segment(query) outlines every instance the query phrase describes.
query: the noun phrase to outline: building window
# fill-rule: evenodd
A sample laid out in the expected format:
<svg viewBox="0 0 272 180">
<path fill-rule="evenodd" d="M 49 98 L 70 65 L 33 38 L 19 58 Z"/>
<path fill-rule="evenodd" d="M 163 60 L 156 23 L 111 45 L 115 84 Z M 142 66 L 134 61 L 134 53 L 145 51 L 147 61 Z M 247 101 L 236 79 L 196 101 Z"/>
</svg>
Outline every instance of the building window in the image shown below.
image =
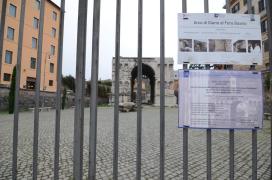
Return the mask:
<svg viewBox="0 0 272 180">
<path fill-rule="evenodd" d="M 36 78 L 31 77 L 27 77 L 26 82 L 26 88 L 29 89 L 35 89 L 36 79 Z"/>
<path fill-rule="evenodd" d="M 8 27 L 7 34 L 7 38 L 10 40 L 14 40 L 14 29 L 10 27 Z"/>
<path fill-rule="evenodd" d="M 12 64 L 12 58 L 13 52 L 11 51 L 6 50 L 5 59 L 5 63 L 10 64 Z"/>
<path fill-rule="evenodd" d="M 35 0 L 35 6 L 39 11 L 40 7 L 40 0 Z"/>
<path fill-rule="evenodd" d="M 263 12 L 261 11 L 265 10 L 265 0 L 260 0 L 258 3 L 259 8 L 259 12 Z"/>
<path fill-rule="evenodd" d="M 37 46 L 37 38 L 32 37 L 32 48 L 35 48 L 36 50 Z"/>
<path fill-rule="evenodd" d="M 9 12 L 10 16 L 16 17 L 16 13 L 17 7 L 15 5 L 11 4 L 10 4 L 9 8 Z"/>
<path fill-rule="evenodd" d="M 52 13 L 52 18 L 55 22 L 57 19 L 57 14 L 54 10 Z"/>
<path fill-rule="evenodd" d="M 50 63 L 50 73 L 54 73 L 54 64 L 52 63 Z"/>
<path fill-rule="evenodd" d="M 6 81 L 10 81 L 11 79 L 11 74 L 5 73 L 4 72 L 3 80 Z"/>
<path fill-rule="evenodd" d="M 232 10 L 232 13 L 237 13 L 240 9 L 240 3 L 239 2 L 233 6 L 231 10 Z"/>
<path fill-rule="evenodd" d="M 39 25 L 39 19 L 38 19 L 34 17 L 33 20 L 33 27 L 36 29 L 38 29 Z"/>
<path fill-rule="evenodd" d="M 30 68 L 32 69 L 36 69 L 36 58 L 31 57 Z"/>
<path fill-rule="evenodd" d="M 55 46 L 53 45 L 51 45 L 51 50 L 50 51 L 51 55 L 54 55 L 55 53 Z"/>
<path fill-rule="evenodd" d="M 53 80 L 49 80 L 49 86 L 53 86 Z"/>
<path fill-rule="evenodd" d="M 265 20 L 261 22 L 261 32 L 264 33 L 262 32 L 267 32 L 267 20 Z"/>
<path fill-rule="evenodd" d="M 251 9 L 252 9 L 252 14 L 255 14 L 255 9 L 253 5 Z"/>
<path fill-rule="evenodd" d="M 51 37 L 55 38 L 56 36 L 56 29 L 54 28 L 52 28 L 51 35 Z"/>
<path fill-rule="evenodd" d="M 248 4 L 247 3 L 247 0 L 243 0 L 244 5 Z"/>
</svg>

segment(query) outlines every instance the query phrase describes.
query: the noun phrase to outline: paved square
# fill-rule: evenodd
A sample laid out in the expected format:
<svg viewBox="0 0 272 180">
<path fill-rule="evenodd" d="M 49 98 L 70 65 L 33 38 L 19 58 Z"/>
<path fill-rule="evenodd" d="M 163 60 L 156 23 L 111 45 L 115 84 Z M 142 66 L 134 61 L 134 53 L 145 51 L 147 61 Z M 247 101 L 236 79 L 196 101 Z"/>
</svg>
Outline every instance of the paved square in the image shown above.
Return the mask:
<svg viewBox="0 0 272 180">
<path fill-rule="evenodd" d="M 159 179 L 159 108 L 144 107 L 143 111 L 142 158 L 142 179 L 146 180 L 155 179 Z M 119 179 L 135 179 L 136 159 L 136 112 L 120 113 L 119 144 Z M 112 179 L 113 119 L 113 108 L 98 108 L 98 115 L 97 159 L 97 179 L 103 179 L 108 180 Z M 166 108 L 166 152 L 165 173 L 166 179 L 182 179 L 182 129 L 177 129 L 177 122 L 178 110 L 175 108 Z M 49 112 L 40 112 L 40 119 L 39 146 L 39 168 L 38 179 L 53 179 L 54 137 L 55 111 Z M 33 120 L 34 116 L 31 112 L 20 113 L 19 128 L 18 161 L 18 179 L 31 179 L 32 165 Z M 71 109 L 62 111 L 61 126 L 60 163 L 60 179 L 72 179 L 73 128 L 74 120 L 74 110 Z M 206 134 L 205 130 L 189 130 L 189 179 L 206 179 Z M 212 169 L 213 179 L 228 179 L 229 175 L 228 153 L 229 147 L 228 130 L 212 130 Z M 244 180 L 251 179 L 251 130 L 235 131 L 235 179 Z M 13 116 L 0 114 L 0 179 L 11 179 L 12 140 Z M 264 128 L 258 132 L 258 178 L 264 180 L 270 179 L 270 122 L 264 120 Z M 87 179 L 88 163 L 89 109 L 85 109 L 84 148 L 84 179 Z"/>
</svg>

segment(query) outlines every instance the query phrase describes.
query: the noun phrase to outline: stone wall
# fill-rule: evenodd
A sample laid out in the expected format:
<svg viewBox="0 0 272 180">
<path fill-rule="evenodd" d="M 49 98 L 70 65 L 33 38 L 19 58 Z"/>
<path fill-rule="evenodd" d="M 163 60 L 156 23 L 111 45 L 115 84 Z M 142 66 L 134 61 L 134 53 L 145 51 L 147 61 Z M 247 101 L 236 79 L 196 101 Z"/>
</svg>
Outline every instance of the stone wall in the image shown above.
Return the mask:
<svg viewBox="0 0 272 180">
<path fill-rule="evenodd" d="M 20 110 L 26 110 L 35 106 L 35 91 L 25 90 L 20 90 L 20 97 L 19 102 Z M 40 92 L 40 107 L 51 107 L 55 108 L 56 106 L 56 93 L 48 92 Z M 8 100 L 9 88 L 5 88 L 1 87 L 0 90 L 0 111 L 4 111 L 8 109 Z M 66 104 L 66 108 L 69 108 L 75 106 L 75 96 L 73 95 L 67 95 Z M 98 104 L 108 104 L 108 98 L 100 98 L 99 96 L 98 100 Z M 89 104 L 90 99 L 89 97 L 85 97 L 85 107 L 89 107 L 90 102 Z"/>
</svg>

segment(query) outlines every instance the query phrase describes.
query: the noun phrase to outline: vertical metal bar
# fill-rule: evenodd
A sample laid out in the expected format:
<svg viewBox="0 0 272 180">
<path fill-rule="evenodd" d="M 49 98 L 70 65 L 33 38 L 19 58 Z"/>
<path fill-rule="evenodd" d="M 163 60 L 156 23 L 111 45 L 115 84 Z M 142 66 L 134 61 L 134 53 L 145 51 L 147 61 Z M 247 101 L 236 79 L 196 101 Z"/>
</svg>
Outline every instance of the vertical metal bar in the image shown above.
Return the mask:
<svg viewBox="0 0 272 180">
<path fill-rule="evenodd" d="M 56 102 L 56 110 L 55 129 L 55 138 L 54 157 L 54 179 L 57 180 L 59 179 L 59 154 L 60 134 L 60 127 L 61 107 L 61 96 L 62 76 L 62 70 L 63 50 L 63 44 L 64 28 L 64 24 L 65 4 L 65 0 L 61 0 L 61 5 L 60 24 L 59 28 L 58 55 L 58 64 L 57 69 L 58 67 L 57 74 L 57 83 Z"/>
<path fill-rule="evenodd" d="M 188 180 L 188 128 L 186 127 L 184 128 L 183 129 L 183 178 L 184 180 Z M 182 0 L 182 13 L 187 13 L 187 0 Z M 183 69 L 188 69 L 188 64 L 183 64 Z"/>
<path fill-rule="evenodd" d="M 230 180 L 234 180 L 235 175 L 234 172 L 235 168 L 234 161 L 234 152 L 235 148 L 234 139 L 234 129 L 230 129 L 229 132 L 229 176 Z M 226 13 L 230 13 L 231 12 L 230 9 L 231 9 L 230 6 L 230 0 L 226 0 Z"/>
<path fill-rule="evenodd" d="M 34 119 L 34 128 L 33 147 L 33 179 L 35 180 L 37 179 L 38 167 L 38 147 L 39 127 L 39 109 L 40 95 L 40 91 L 41 71 L 42 58 L 43 38 L 44 19 L 45 9 L 45 0 L 41 0 L 40 18 L 39 25 L 38 45 L 37 60 L 36 80 L 35 87 L 35 100 Z"/>
<path fill-rule="evenodd" d="M 87 14 L 88 0 L 79 0 L 78 15 L 78 21 L 77 44 L 77 50 L 76 73 L 76 84 L 75 91 L 76 89 L 75 102 L 75 106 L 74 129 L 74 136 L 73 159 L 74 162 L 73 167 L 73 175 L 75 180 L 79 180 L 82 179 L 82 175 L 83 163 L 82 165 L 83 157 L 83 149 L 84 115 L 84 105 L 85 83 L 85 69 L 86 53 L 87 21 Z"/>
<path fill-rule="evenodd" d="M 89 155 L 89 179 L 91 180 L 95 180 L 96 178 L 96 154 L 97 132 L 97 106 L 98 84 L 98 80 L 99 58 L 99 45 L 100 23 L 100 0 L 96 0 L 95 2 L 94 0 L 93 11 L 93 27 L 92 48 L 92 58 L 91 79 L 91 83 L 92 91 L 91 89 L 90 108 L 90 122 L 89 143 L 89 150 L 90 148 Z"/>
<path fill-rule="evenodd" d="M 187 13 L 187 0 L 182 0 L 182 13 Z"/>
<path fill-rule="evenodd" d="M 114 139 L 113 158 L 113 180 L 118 180 L 118 146 L 119 126 L 119 74 L 120 54 L 120 35 L 121 15 L 121 0 L 117 0 L 116 3 L 116 27 L 115 54 L 115 88 L 114 93 L 115 91 L 114 110 Z"/>
<path fill-rule="evenodd" d="M 205 13 L 209 13 L 209 0 L 204 0 L 204 11 Z"/>
<path fill-rule="evenodd" d="M 230 0 L 226 0 L 226 13 L 230 13 Z"/>
<path fill-rule="evenodd" d="M 164 85 L 165 79 L 165 66 L 164 68 L 165 62 L 165 8 L 165 4 L 164 0 L 160 0 L 160 66 L 160 92 L 160 180 L 164 180 L 164 176 L 165 158 L 165 83 Z"/>
<path fill-rule="evenodd" d="M 183 128 L 183 180 L 188 180 L 188 128 L 184 127 L 186 128 Z"/>
<path fill-rule="evenodd" d="M 212 176 L 211 166 L 212 154 L 212 133 L 211 129 L 207 129 L 206 133 L 207 141 L 207 180 L 211 180 Z"/>
<path fill-rule="evenodd" d="M 266 0 L 266 12 L 267 12 L 268 32 L 269 50 L 269 63 L 270 81 L 270 95 L 272 95 L 272 4 L 271 0 Z M 271 127 L 270 125 L 271 131 L 271 145 L 270 160 L 270 179 L 272 179 L 272 117 L 270 117 Z M 270 106 L 270 114 L 272 114 L 272 106 Z"/>
<path fill-rule="evenodd" d="M 252 132 L 252 180 L 257 180 L 257 129 L 253 129 Z"/>
<path fill-rule="evenodd" d="M 234 149 L 235 151 L 234 147 L 235 149 L 234 140 L 234 129 L 230 129 L 229 132 L 229 159 L 230 157 L 229 162 L 229 172 L 230 170 L 229 174 L 230 172 L 229 176 L 230 180 L 234 180 L 235 175 L 234 172 L 235 168 L 234 163 Z"/>
<path fill-rule="evenodd" d="M 212 142 L 211 144 L 212 138 L 212 133 L 211 129 L 207 129 L 206 131 L 207 149 L 207 180 L 211 180 L 212 176 L 211 166 L 212 160 Z M 209 0 L 204 0 L 204 11 L 205 13 L 209 13 Z M 206 69 L 210 69 L 210 65 L 208 64 L 205 65 Z"/>
<path fill-rule="evenodd" d="M 141 110 L 142 104 L 142 28 L 143 8 L 143 0 L 138 0 L 138 59 L 137 68 L 138 72 L 137 73 L 137 151 L 136 170 L 136 179 L 139 180 L 141 179 L 141 158 L 142 136 L 142 108 Z"/>
<path fill-rule="evenodd" d="M 252 14 L 253 13 L 252 10 L 252 0 L 247 0 L 247 4 L 248 14 Z"/>
<path fill-rule="evenodd" d="M 15 96 L 14 109 L 14 114 L 13 141 L 13 147 L 12 166 L 12 179 L 15 180 L 17 179 L 17 160 L 18 134 L 18 130 L 19 110 L 19 93 L 20 89 L 21 69 L 22 51 L 23 37 L 24 29 L 25 9 L 25 5 L 26 1 L 24 0 L 22 0 L 21 3 L 20 23 L 19 26 L 18 45 L 17 57 L 16 74 Z"/>
<path fill-rule="evenodd" d="M 252 178 L 253 180 L 257 180 L 257 131 L 258 130 L 254 129 L 252 131 Z M 252 0 L 248 0 L 247 3 L 248 14 L 252 14 L 253 13 L 252 10 Z M 255 70 L 255 66 L 254 65 L 252 69 L 251 67 L 251 70 Z"/>
<path fill-rule="evenodd" d="M 6 16 L 7 2 L 7 0 L 2 0 L 2 9 L 1 16 L 0 31 L 0 82 L 2 79 L 2 61 L 3 53 L 4 53 L 3 51 L 4 37 Z"/>
</svg>

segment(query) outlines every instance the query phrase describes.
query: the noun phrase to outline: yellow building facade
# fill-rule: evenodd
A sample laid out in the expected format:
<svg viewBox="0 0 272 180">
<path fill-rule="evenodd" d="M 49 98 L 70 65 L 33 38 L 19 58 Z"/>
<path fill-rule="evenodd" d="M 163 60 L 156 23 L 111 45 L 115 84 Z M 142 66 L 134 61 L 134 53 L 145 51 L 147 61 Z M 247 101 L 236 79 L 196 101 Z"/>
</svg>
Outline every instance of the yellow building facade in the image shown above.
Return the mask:
<svg viewBox="0 0 272 180">
<path fill-rule="evenodd" d="M 53 2 L 49 0 L 45 0 L 45 12 L 43 36 L 43 41 L 41 65 L 41 79 L 40 90 L 43 91 L 56 92 L 57 68 L 58 47 L 60 16 L 60 8 Z M 26 0 L 26 4 L 24 24 L 23 44 L 22 53 L 21 74 L 20 89 L 35 89 L 35 85 L 37 64 L 38 39 L 39 27 L 40 6 L 41 4 L 40 0 Z M 3 0 L 0 0 L 0 12 L 1 16 L 5 16 L 5 21 L 3 30 L 4 34 L 2 44 L 2 54 L 0 70 L 0 86 L 10 86 L 12 74 L 13 69 L 17 62 L 18 41 L 20 16 L 21 10 L 21 0 L 7 0 L 6 7 L 6 13 L 3 15 Z"/>
</svg>

